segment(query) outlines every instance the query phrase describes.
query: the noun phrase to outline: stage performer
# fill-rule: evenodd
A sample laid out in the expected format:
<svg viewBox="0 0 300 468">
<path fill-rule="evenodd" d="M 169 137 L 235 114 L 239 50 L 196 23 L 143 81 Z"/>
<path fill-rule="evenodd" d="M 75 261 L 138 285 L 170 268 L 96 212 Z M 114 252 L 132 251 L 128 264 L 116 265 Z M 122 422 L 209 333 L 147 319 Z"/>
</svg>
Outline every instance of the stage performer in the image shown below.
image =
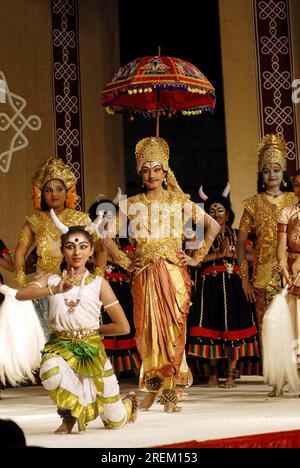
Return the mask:
<svg viewBox="0 0 300 468">
<path fill-rule="evenodd" d="M 266 382 L 273 385 L 272 396 L 282 396 L 284 383 L 281 377 L 285 371 L 289 377 L 294 376 L 289 383 L 291 387 L 297 388 L 295 376 L 297 377 L 297 368 L 299 352 L 300 328 L 300 235 L 300 209 L 299 205 L 300 199 L 300 171 L 298 170 L 293 181 L 295 194 L 299 202 L 283 209 L 278 216 L 278 235 L 277 256 L 279 269 L 283 278 L 283 283 L 288 286 L 288 292 L 286 299 L 288 305 L 290 321 L 286 318 L 285 326 L 288 330 L 278 330 L 281 336 L 287 339 L 287 335 L 292 342 L 283 343 L 279 350 L 281 362 L 283 353 L 286 352 L 286 370 L 279 368 L 272 360 L 274 353 L 268 353 L 265 357 L 265 365 L 267 369 L 275 369 L 271 375 L 273 382 Z M 274 345 L 268 341 L 266 333 L 264 344 L 266 351 L 270 351 Z M 294 359 L 291 358 L 291 352 L 294 352 Z M 282 317 L 283 314 L 282 308 L 279 312 Z M 275 327 L 274 322 L 269 325 Z M 299 392 L 299 380 L 298 382 L 298 394 Z"/>
<path fill-rule="evenodd" d="M 238 258 L 243 288 L 247 298 L 251 302 L 255 302 L 256 308 L 256 315 L 260 336 L 264 314 L 269 303 L 280 288 L 280 275 L 277 266 L 276 250 L 277 246 L 277 221 L 279 213 L 283 208 L 293 205 L 297 202 L 297 197 L 292 192 L 292 185 L 286 170 L 286 144 L 283 138 L 275 134 L 263 136 L 258 146 L 258 167 L 257 194 L 244 201 L 244 211 L 240 223 L 237 245 Z M 246 243 L 249 231 L 254 233 L 256 242 L 252 276 L 250 281 L 248 274 L 248 264 L 246 256 Z"/>
<path fill-rule="evenodd" d="M 69 226 L 76 225 L 89 225 L 91 221 L 87 214 L 75 209 L 77 197 L 76 192 L 76 185 L 77 179 L 71 170 L 70 166 L 65 164 L 61 158 L 49 157 L 41 166 L 36 173 L 33 179 L 33 201 L 34 207 L 37 212 L 27 217 L 19 235 L 19 239 L 15 252 L 15 263 L 18 285 L 21 287 L 26 285 L 25 262 L 26 258 L 35 245 L 37 250 L 37 263 L 36 268 L 37 272 L 54 273 L 59 273 L 62 259 L 62 254 L 60 248 L 60 232 L 54 224 L 49 214 L 50 208 L 54 209 L 55 213 L 63 223 Z M 46 335 L 49 333 L 47 322 L 48 300 L 45 298 L 35 302 L 38 315 Z M 101 267 L 101 261 L 96 257 L 96 266 Z"/>
<path fill-rule="evenodd" d="M 58 413 L 62 419 L 62 423 L 54 433 L 59 434 L 69 434 L 78 419 L 79 428 L 84 430 L 87 423 L 100 415 L 106 428 L 120 428 L 127 422 L 135 422 L 137 414 L 137 402 L 135 394 L 131 392 L 121 401 L 118 383 L 110 362 L 106 355 L 104 346 L 101 340 L 101 335 L 114 335 L 129 333 L 129 325 L 123 310 L 106 280 L 103 277 L 89 273 L 90 258 L 93 254 L 93 242 L 91 234 L 82 226 L 69 227 L 63 224 L 51 209 L 51 215 L 56 225 L 64 233 L 61 237 L 61 250 L 65 261 L 62 265 L 63 270 L 62 274 L 40 274 L 38 280 L 19 290 L 16 297 L 20 300 L 33 300 L 43 297 L 49 297 L 49 323 L 51 335 L 43 350 L 40 374 L 43 385 L 52 399 L 58 407 Z M 99 314 L 102 303 L 110 316 L 113 323 L 99 326 Z"/>
<path fill-rule="evenodd" d="M 104 277 L 109 283 L 126 315 L 126 317 L 130 325 L 130 333 L 127 335 L 111 337 L 104 337 L 103 341 L 107 355 L 111 361 L 118 378 L 125 377 L 129 375 L 138 375 L 141 363 L 139 355 L 136 346 L 135 337 L 135 331 L 133 319 L 133 303 L 131 291 L 131 274 L 118 265 L 112 262 L 108 252 L 108 257 Z M 107 226 L 106 220 L 112 219 L 118 212 L 119 208 L 118 204 L 122 193 L 120 188 L 112 201 L 103 195 L 96 200 L 91 206 L 88 211 L 90 218 L 94 221 L 101 210 L 104 216 L 102 229 L 105 230 Z M 115 240 L 119 249 L 134 258 L 134 248 L 129 242 L 127 237 L 121 239 L 117 236 Z M 101 318 L 104 324 L 110 322 L 109 316 L 103 308 Z"/>
<path fill-rule="evenodd" d="M 224 373 L 228 375 L 225 384 L 226 388 L 236 387 L 235 379 L 239 377 L 237 366 L 238 359 L 259 355 L 254 307 L 247 300 L 243 290 L 237 262 L 236 249 L 237 231 L 231 227 L 234 221 L 234 213 L 228 198 L 229 188 L 229 182 L 221 195 L 209 197 L 200 189 L 199 193 L 205 202 L 204 206 L 207 213 L 217 221 L 221 228 L 219 233 L 216 237 L 207 256 L 203 260 L 197 275 L 195 299 L 189 318 L 189 337 L 188 356 L 194 358 L 205 358 L 210 359 L 208 387 L 219 387 L 217 360 L 224 358 L 228 360 L 228 367 Z"/>
<path fill-rule="evenodd" d="M 187 267 L 198 265 L 207 253 L 219 229 L 219 225 L 199 207 L 189 200 L 189 195 L 183 193 L 169 165 L 169 147 L 164 139 L 157 137 L 150 137 L 137 142 L 136 151 L 137 171 L 141 178 L 144 192 L 127 199 L 127 214 L 124 201 L 120 201 L 120 212 L 127 215 L 130 239 L 135 248 L 135 276 L 132 289 L 134 304 L 134 319 L 137 347 L 142 360 L 142 366 L 140 374 L 140 388 L 149 392 L 141 405 L 141 409 L 148 409 L 154 402 L 156 395 L 160 392 L 160 402 L 164 407 L 164 412 L 176 412 L 182 409 L 177 406 L 176 387 L 188 385 L 188 368 L 185 357 L 186 321 L 190 303 L 190 280 Z M 199 226 L 205 227 L 205 238 L 195 240 L 194 245 L 198 248 L 193 250 L 193 256 L 186 255 L 182 249 L 184 230 L 183 218 L 190 218 Z M 123 251 L 119 251 L 117 262 L 126 269 L 132 269 L 132 262 Z"/>
</svg>

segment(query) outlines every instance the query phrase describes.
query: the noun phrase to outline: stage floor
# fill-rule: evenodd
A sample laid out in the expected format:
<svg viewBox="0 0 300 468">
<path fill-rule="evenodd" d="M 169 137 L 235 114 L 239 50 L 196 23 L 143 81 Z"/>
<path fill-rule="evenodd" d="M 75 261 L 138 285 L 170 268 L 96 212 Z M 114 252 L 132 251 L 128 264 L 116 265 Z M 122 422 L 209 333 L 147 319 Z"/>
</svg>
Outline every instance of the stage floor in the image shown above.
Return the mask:
<svg viewBox="0 0 300 468">
<path fill-rule="evenodd" d="M 74 434 L 61 436 L 52 434 L 60 422 L 55 407 L 41 386 L 33 387 L 10 388 L 2 392 L 3 398 L 0 402 L 0 418 L 13 420 L 18 423 L 25 433 L 27 445 L 47 447 L 115 448 L 150 447 L 195 440 L 200 441 L 262 433 L 300 429 L 300 398 L 293 398 L 287 394 L 282 398 L 270 398 L 266 396 L 269 389 L 260 378 L 244 377 L 236 389 L 227 389 L 223 388 L 211 389 L 204 385 L 193 386 L 188 389 L 189 398 L 179 403 L 182 408 L 182 412 L 175 414 L 164 413 L 161 406 L 155 403 L 149 412 L 140 412 L 136 424 L 130 424 L 119 430 L 105 430 L 99 419 L 89 424 L 85 433 L 77 433 L 77 426 Z M 136 380 L 121 381 L 121 392 L 123 396 L 127 391 L 136 389 Z M 144 394 L 137 392 L 140 397 Z"/>
</svg>

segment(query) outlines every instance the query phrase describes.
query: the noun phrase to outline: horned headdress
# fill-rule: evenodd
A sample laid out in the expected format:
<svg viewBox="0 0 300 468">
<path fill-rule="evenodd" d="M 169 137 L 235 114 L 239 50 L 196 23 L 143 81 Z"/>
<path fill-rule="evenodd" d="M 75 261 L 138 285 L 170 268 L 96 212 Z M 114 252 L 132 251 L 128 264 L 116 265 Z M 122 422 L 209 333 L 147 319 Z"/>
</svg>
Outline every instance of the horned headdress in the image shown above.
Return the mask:
<svg viewBox="0 0 300 468">
<path fill-rule="evenodd" d="M 100 211 L 95 220 L 89 225 L 82 228 L 91 235 L 95 232 L 97 232 L 103 218 L 103 213 L 104 212 Z M 55 225 L 62 233 L 63 234 L 67 234 L 69 230 L 70 227 L 62 223 L 57 216 L 54 210 L 50 208 L 50 215 Z"/>
</svg>

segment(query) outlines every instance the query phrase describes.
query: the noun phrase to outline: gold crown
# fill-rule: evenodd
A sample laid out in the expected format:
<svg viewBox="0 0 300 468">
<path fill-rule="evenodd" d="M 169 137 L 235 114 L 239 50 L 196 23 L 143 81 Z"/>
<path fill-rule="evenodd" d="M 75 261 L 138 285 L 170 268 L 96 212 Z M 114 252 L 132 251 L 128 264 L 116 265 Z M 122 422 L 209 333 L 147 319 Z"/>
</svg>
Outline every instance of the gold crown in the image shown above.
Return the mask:
<svg viewBox="0 0 300 468">
<path fill-rule="evenodd" d="M 42 190 L 44 186 L 48 181 L 53 179 L 57 179 L 61 180 L 64 184 L 67 190 L 70 188 L 75 186 L 77 182 L 77 178 L 73 173 L 69 165 L 64 163 L 62 159 L 54 157 L 49 157 L 37 171 L 35 175 L 32 180 L 33 186 L 35 186 Z"/>
<path fill-rule="evenodd" d="M 139 173 L 143 165 L 147 161 L 159 161 L 165 171 L 169 171 L 168 159 L 169 161 L 169 147 L 167 143 L 163 138 L 157 137 L 150 137 L 142 139 L 138 142 L 135 149 L 135 153 L 137 162 L 137 172 Z"/>
<path fill-rule="evenodd" d="M 266 134 L 261 140 L 258 145 L 257 152 L 258 150 L 258 166 L 259 172 L 262 172 L 264 166 L 269 163 L 276 163 L 280 165 L 282 171 L 286 171 L 286 143 L 284 139 L 278 135 L 274 134 Z"/>
</svg>

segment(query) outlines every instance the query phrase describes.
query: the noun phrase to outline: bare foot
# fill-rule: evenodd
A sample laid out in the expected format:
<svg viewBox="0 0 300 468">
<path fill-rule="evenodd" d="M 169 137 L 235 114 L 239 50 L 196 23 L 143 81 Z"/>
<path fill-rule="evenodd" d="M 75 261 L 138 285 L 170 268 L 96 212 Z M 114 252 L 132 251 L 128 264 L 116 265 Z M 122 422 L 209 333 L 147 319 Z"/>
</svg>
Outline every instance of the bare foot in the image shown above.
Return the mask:
<svg viewBox="0 0 300 468">
<path fill-rule="evenodd" d="M 176 391 L 177 401 L 181 401 L 185 399 L 188 399 L 188 393 L 183 390 L 185 389 L 181 388 L 180 388 L 176 389 Z"/>
<path fill-rule="evenodd" d="M 209 376 L 208 385 L 208 387 L 215 388 L 219 387 L 219 383 L 218 378 L 216 374 Z"/>
<path fill-rule="evenodd" d="M 180 412 L 182 409 L 182 408 L 177 406 L 176 403 L 172 402 L 168 402 L 164 404 L 164 411 L 168 413 Z"/>
<path fill-rule="evenodd" d="M 283 395 L 283 389 L 281 388 L 276 387 L 278 386 L 273 386 L 273 387 L 272 391 L 267 394 L 267 396 L 272 397 L 282 397 Z"/>
<path fill-rule="evenodd" d="M 130 405 L 131 409 L 131 413 L 127 422 L 130 423 L 135 423 L 137 419 L 138 413 L 138 401 L 135 392 L 131 391 L 131 393 L 130 391 L 123 400 L 123 402 L 128 401 L 128 402 Z"/>
<path fill-rule="evenodd" d="M 57 434 L 61 435 L 66 434 L 70 434 L 76 422 L 76 418 L 74 417 L 70 417 L 70 418 L 68 421 L 62 422 L 62 424 L 56 429 L 54 433 Z"/>
<path fill-rule="evenodd" d="M 236 384 L 234 379 L 233 378 L 229 376 L 226 380 L 224 385 L 226 389 L 227 388 L 233 388 L 237 386 L 237 384 Z"/>
<path fill-rule="evenodd" d="M 144 399 L 140 402 L 139 407 L 140 411 L 147 411 L 153 404 L 155 400 L 156 396 L 156 392 L 149 392 Z"/>
</svg>

